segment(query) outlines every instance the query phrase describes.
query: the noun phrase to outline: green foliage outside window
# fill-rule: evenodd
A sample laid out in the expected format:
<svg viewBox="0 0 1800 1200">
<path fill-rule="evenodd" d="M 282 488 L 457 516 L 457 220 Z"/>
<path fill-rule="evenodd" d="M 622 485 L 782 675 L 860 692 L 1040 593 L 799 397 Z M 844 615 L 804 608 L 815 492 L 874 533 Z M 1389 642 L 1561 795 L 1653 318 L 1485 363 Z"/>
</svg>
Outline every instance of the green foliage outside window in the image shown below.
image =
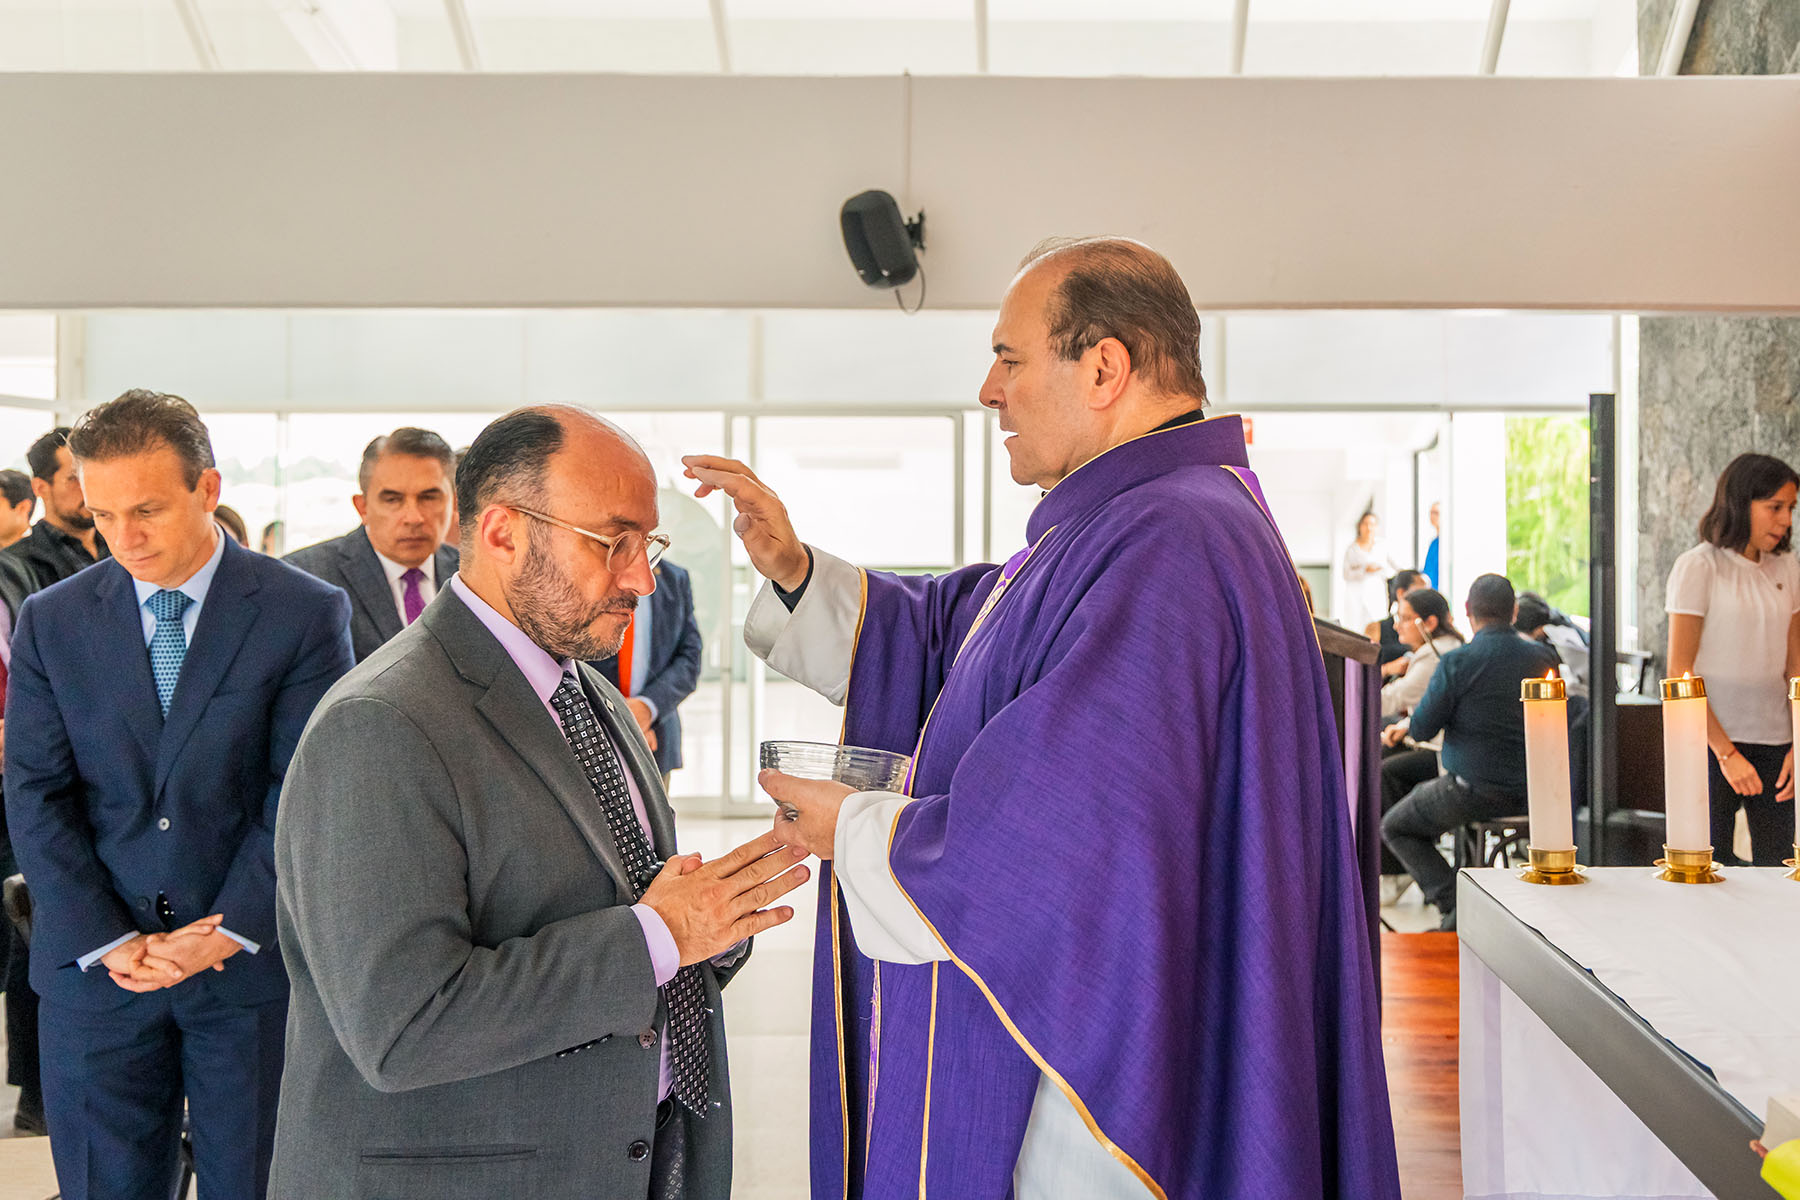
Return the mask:
<svg viewBox="0 0 1800 1200">
<path fill-rule="evenodd" d="M 1517 590 L 1539 592 L 1556 608 L 1571 614 L 1589 616 L 1588 423 L 1586 417 L 1562 416 L 1507 417 L 1507 573 Z"/>
</svg>

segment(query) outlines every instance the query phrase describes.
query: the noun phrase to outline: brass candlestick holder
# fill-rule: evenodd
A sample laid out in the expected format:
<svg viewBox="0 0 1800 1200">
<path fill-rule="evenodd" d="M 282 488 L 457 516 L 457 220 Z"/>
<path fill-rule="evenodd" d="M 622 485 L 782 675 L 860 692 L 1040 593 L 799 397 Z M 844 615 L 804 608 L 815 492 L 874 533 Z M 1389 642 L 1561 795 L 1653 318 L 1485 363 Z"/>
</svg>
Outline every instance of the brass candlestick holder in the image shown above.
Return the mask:
<svg viewBox="0 0 1800 1200">
<path fill-rule="evenodd" d="M 1795 857 L 1785 861 L 1784 865 L 1793 868 L 1784 878 L 1800 882 L 1800 843 L 1794 846 Z"/>
<path fill-rule="evenodd" d="M 1549 851 L 1531 847 L 1529 851 L 1529 865 L 1520 871 L 1518 878 L 1525 882 L 1552 886 L 1582 884 L 1588 881 L 1577 863 L 1575 849 Z"/>
<path fill-rule="evenodd" d="M 1724 877 L 1719 873 L 1720 865 L 1712 860 L 1712 846 L 1702 850 L 1676 850 L 1664 844 L 1665 857 L 1656 861 L 1655 865 L 1663 869 L 1656 878 L 1665 881 L 1689 884 L 1708 884 L 1725 882 Z"/>
</svg>

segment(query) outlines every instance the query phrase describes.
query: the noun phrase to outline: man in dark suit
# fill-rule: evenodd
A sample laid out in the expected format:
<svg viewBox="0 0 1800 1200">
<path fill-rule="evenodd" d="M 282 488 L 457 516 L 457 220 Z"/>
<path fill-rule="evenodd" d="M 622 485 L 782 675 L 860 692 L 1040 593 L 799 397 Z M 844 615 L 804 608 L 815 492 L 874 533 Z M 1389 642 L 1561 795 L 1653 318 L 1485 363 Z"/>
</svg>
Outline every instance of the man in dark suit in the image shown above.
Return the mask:
<svg viewBox="0 0 1800 1200">
<path fill-rule="evenodd" d="M 18 610 L 25 597 L 62 580 L 108 555 L 107 547 L 84 500 L 82 485 L 66 442 L 69 427 L 58 427 L 36 440 L 27 451 L 27 461 L 32 474 L 32 488 L 44 506 L 44 514 L 28 534 L 0 551 L 0 598 L 12 623 L 16 623 Z"/>
<path fill-rule="evenodd" d="M 640 596 L 619 653 L 593 665 L 626 696 L 628 708 L 652 749 L 666 788 L 671 773 L 683 765 L 679 705 L 697 689 L 704 643 L 696 620 L 690 576 L 685 569 L 665 559 L 654 568 L 655 590 L 647 596 Z"/>
<path fill-rule="evenodd" d="M 352 601 L 351 630 L 356 659 L 360 662 L 417 618 L 458 568 L 458 550 L 444 543 L 454 504 L 454 453 L 436 432 L 405 426 L 371 441 L 365 449 L 359 470 L 359 494 L 351 499 L 363 524 L 348 534 L 287 554 L 287 562 L 347 591 Z"/>
<path fill-rule="evenodd" d="M 283 797 L 276 842 L 280 939 L 294 985 L 272 1194 L 277 1197 L 530 1197 L 534 1200 L 726 1200 L 730 1191 L 732 1122 L 720 988 L 741 963 L 750 935 L 791 918 L 793 909 L 766 907 L 807 878 L 798 856 L 765 835 L 710 863 L 676 853 L 673 817 L 645 743 L 619 694 L 586 664 L 616 651 L 636 598 L 654 587 L 656 477 L 637 446 L 584 409 L 524 409 L 493 422 L 473 443 L 457 477 L 463 565 L 420 620 L 352 672 L 325 697 L 300 743 Z"/>
<path fill-rule="evenodd" d="M 340 591 L 230 541 L 210 517 L 221 488 L 207 432 L 193 408 L 176 397 L 135 390 L 84 415 L 69 437 L 94 515 L 116 557 L 27 599 L 13 640 L 5 785 L 9 830 L 35 902 L 30 978 L 42 998 L 40 1029 L 46 1108 L 62 1197 L 167 1199 L 174 1185 L 185 1100 L 202 1195 L 254 1199 L 263 1196 L 272 1148 L 288 990 L 275 928 L 273 838 L 279 786 L 305 721 L 325 690 L 351 666 L 347 600 Z"/>
</svg>

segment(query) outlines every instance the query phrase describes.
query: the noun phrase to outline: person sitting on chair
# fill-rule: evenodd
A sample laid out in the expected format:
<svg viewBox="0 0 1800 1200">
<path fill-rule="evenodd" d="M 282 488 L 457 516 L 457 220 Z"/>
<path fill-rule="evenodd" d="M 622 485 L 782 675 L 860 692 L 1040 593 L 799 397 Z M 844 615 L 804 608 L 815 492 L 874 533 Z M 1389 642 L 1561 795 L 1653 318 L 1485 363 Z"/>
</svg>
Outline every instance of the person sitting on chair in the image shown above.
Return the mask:
<svg viewBox="0 0 1800 1200">
<path fill-rule="evenodd" d="M 1521 681 L 1556 669 L 1559 660 L 1552 649 L 1518 635 L 1512 627 L 1516 599 L 1512 585 L 1504 576 L 1489 573 L 1473 581 L 1466 608 L 1475 634 L 1469 644 L 1446 653 L 1411 716 L 1388 727 L 1383 740 L 1392 747 L 1405 737 L 1424 742 L 1443 732 L 1442 775 L 1417 785 L 1382 818 L 1382 839 L 1441 915 L 1441 928 L 1454 931 L 1456 872 L 1437 849 L 1440 835 L 1470 822 L 1496 819 L 1525 811 L 1526 775 Z"/>
</svg>

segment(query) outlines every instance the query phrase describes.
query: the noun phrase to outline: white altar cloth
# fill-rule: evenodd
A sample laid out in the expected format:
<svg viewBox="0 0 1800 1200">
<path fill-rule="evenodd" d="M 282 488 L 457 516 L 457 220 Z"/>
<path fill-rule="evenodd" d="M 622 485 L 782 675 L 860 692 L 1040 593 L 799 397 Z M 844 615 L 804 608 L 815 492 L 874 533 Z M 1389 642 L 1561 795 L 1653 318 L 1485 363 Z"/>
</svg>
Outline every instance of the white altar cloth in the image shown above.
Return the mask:
<svg viewBox="0 0 1800 1200">
<path fill-rule="evenodd" d="M 1659 1035 L 1712 1071 L 1722 1089 L 1760 1120 L 1770 1095 L 1800 1090 L 1800 886 L 1775 869 L 1729 869 L 1724 885 L 1684 886 L 1659 882 L 1648 868 L 1592 869 L 1587 886 L 1554 888 L 1525 884 L 1503 869 L 1471 870 L 1471 880 L 1617 996 Z M 1464 945 L 1462 949 L 1460 1074 L 1464 1187 L 1466 1197 L 1523 1200 L 1607 1197 L 1703 1200 L 1710 1194 L 1581 1060 Z"/>
</svg>

